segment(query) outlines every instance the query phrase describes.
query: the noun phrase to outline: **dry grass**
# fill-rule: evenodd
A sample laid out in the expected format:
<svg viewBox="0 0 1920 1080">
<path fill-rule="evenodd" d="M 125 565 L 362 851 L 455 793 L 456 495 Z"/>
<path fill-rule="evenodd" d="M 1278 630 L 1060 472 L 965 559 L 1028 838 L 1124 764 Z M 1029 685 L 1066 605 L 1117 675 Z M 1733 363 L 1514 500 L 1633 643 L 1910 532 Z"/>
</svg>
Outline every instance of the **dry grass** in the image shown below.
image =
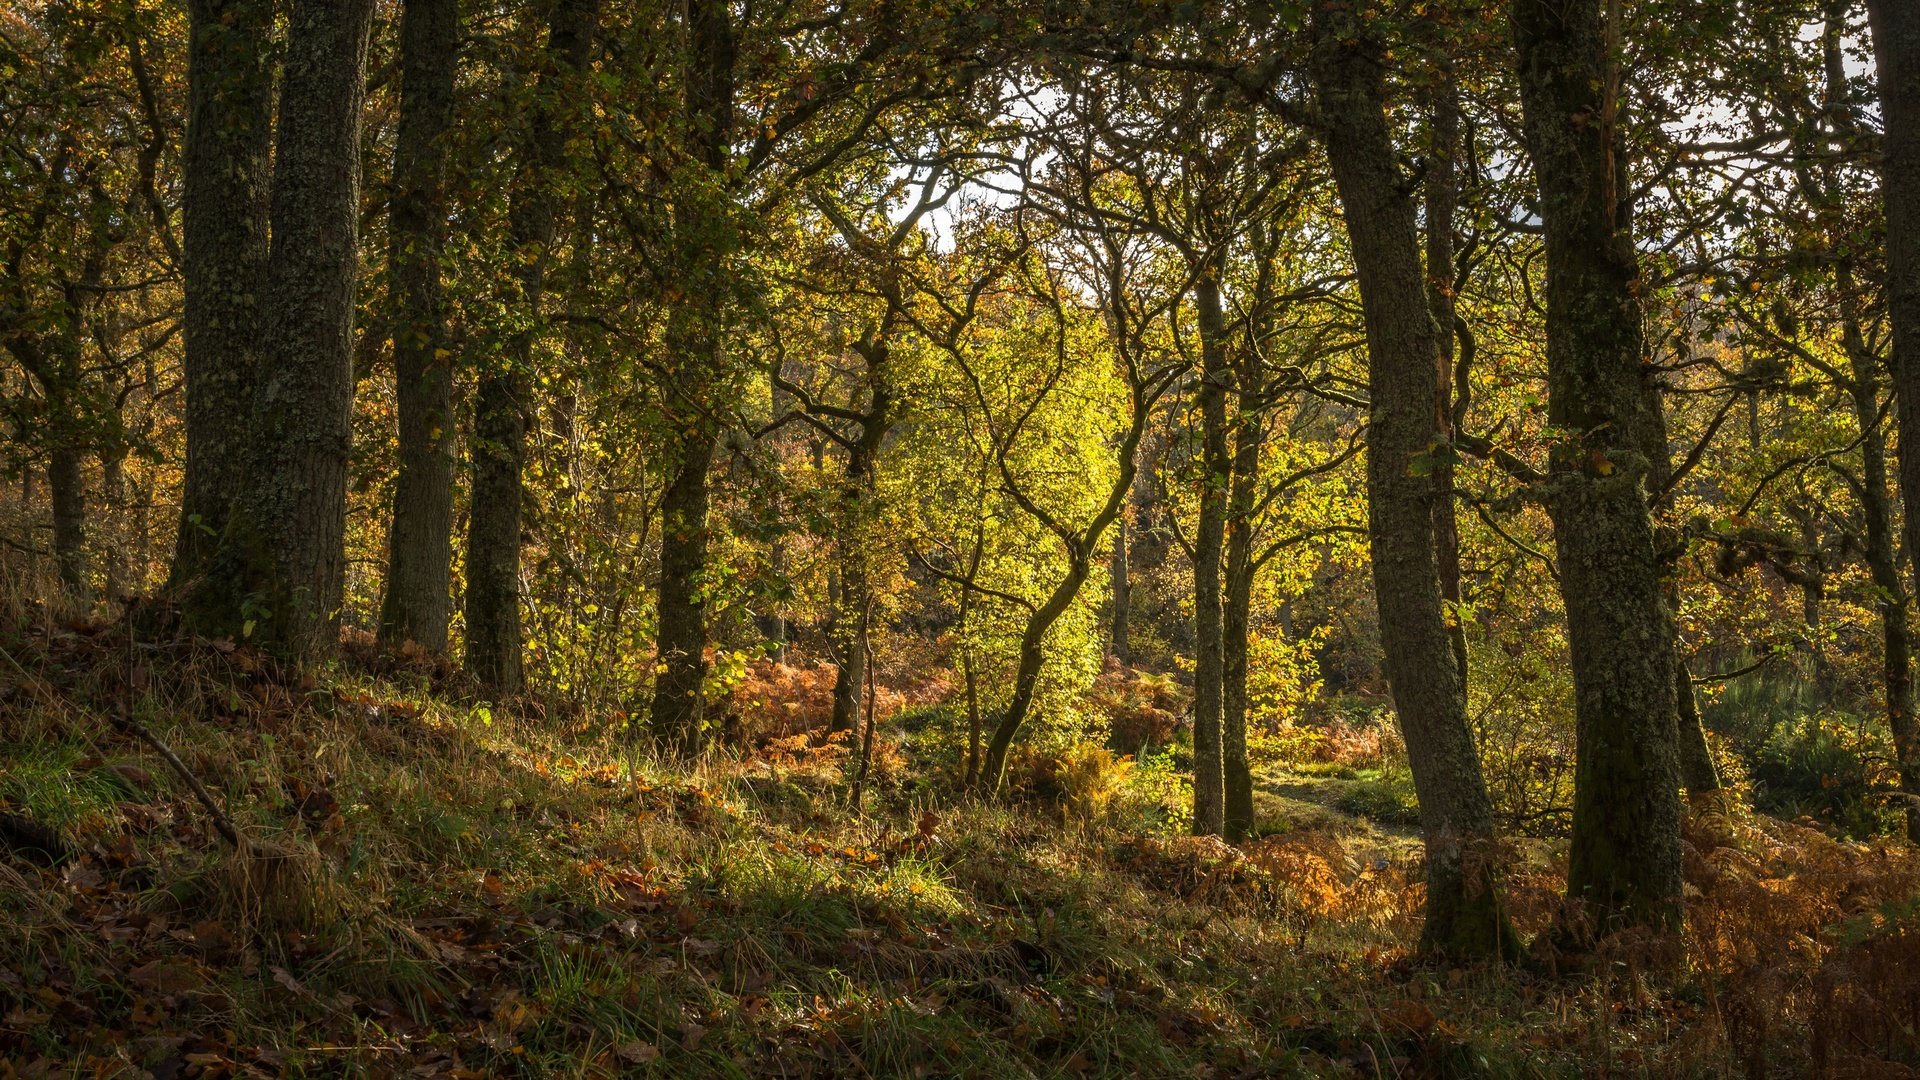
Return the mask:
<svg viewBox="0 0 1920 1080">
<path fill-rule="evenodd" d="M 846 806 L 846 748 L 803 731 L 687 766 L 658 760 L 599 733 L 605 728 L 481 713 L 429 692 L 426 674 L 341 670 L 283 675 L 241 648 L 129 642 L 123 627 L 39 615 L 4 631 L 0 804 L 58 826 L 85 854 L 57 870 L 0 864 L 0 1075 L 483 1075 L 1462 1076 L 1901 1076 L 1916 1062 L 1914 904 L 1920 868 L 1903 845 L 1860 845 L 1724 808 L 1689 823 L 1689 952 L 1679 968 L 1647 967 L 1626 947 L 1577 975 L 1421 968 L 1406 951 L 1418 935 L 1419 867 L 1371 845 L 1366 830 L 1302 829 L 1245 847 L 1145 833 L 1115 814 L 1073 814 L 957 802 L 890 754 L 863 815 Z M 286 853 L 285 862 L 238 858 L 149 749 L 101 720 L 137 680 L 134 710 L 205 781 L 256 851 Z M 1508 878 L 1519 921 L 1534 930 L 1554 916 L 1560 878 L 1551 852 L 1529 852 Z"/>
</svg>

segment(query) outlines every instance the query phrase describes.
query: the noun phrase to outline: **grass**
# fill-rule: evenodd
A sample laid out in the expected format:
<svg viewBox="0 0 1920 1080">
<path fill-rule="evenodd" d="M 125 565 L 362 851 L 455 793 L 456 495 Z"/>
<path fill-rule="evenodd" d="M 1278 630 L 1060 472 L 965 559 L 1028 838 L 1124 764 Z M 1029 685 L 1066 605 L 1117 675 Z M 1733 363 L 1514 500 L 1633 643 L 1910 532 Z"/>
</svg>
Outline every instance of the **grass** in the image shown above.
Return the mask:
<svg viewBox="0 0 1920 1080">
<path fill-rule="evenodd" d="M 1729 819 L 1689 876 L 1701 882 L 1695 967 L 1674 976 L 1605 965 L 1581 974 L 1415 965 L 1419 869 L 1409 840 L 1320 804 L 1263 790 L 1263 808 L 1291 819 L 1245 851 L 1151 827 L 1159 811 L 1121 798 L 1108 816 L 1063 827 L 1058 807 L 960 801 L 892 754 L 876 768 L 865 807 L 848 806 L 844 751 L 834 746 L 724 753 L 691 765 L 661 760 L 595 733 L 466 708 L 413 675 L 381 680 L 341 667 L 305 681 L 275 681 L 247 654 L 188 644 L 141 651 L 137 679 L 120 629 L 16 624 L 0 642 L 22 676 L 0 703 L 0 806 L 56 826 L 86 854 L 56 870 L 0 859 L 0 1075 L 552 1076 L 1429 1076 L 1722 1075 L 1747 1063 L 1741 1016 L 1767 1015 L 1773 1028 L 1752 1036 L 1777 1075 L 1809 1065 L 1818 1003 L 1755 1012 L 1761 970 L 1812 987 L 1835 958 L 1878 956 L 1907 924 L 1891 893 L 1917 879 L 1905 855 Z M 207 782 L 249 840 L 295 854 L 313 869 L 289 899 L 241 880 L 239 862 L 154 754 L 98 720 L 131 692 L 135 712 Z M 1558 899 L 1550 855 L 1510 882 L 1517 918 L 1537 931 Z M 1912 1036 L 1857 1018 L 1832 1024 L 1883 1057 L 1915 1061 Z M 1273 780 L 1365 788 L 1365 767 L 1346 775 Z M 1911 1000 L 1863 975 L 1864 1001 Z M 1798 906 L 1777 902 L 1787 879 L 1802 883 Z M 1762 955 L 1806 938 L 1787 962 Z"/>
</svg>

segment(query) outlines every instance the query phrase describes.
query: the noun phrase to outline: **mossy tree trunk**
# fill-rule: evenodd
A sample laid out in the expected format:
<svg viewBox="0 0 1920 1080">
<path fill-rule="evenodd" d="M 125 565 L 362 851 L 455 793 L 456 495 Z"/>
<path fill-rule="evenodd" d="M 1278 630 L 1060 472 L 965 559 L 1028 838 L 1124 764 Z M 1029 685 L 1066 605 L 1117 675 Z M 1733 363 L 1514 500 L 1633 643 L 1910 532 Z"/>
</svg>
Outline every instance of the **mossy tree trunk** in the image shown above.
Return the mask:
<svg viewBox="0 0 1920 1080">
<path fill-rule="evenodd" d="M 524 325 L 508 340 L 506 350 L 483 370 L 477 387 L 471 457 L 472 470 L 465 575 L 465 669 L 498 700 L 518 695 L 523 684 L 520 594 L 524 466 L 529 388 L 546 270 L 554 238 L 560 176 L 566 165 L 566 133 L 560 119 L 571 78 L 585 67 L 598 14 L 598 0 L 554 0 L 547 9 L 548 29 L 544 61 L 536 79 L 509 207 L 509 226 L 513 247 L 520 257 L 519 304 Z"/>
<path fill-rule="evenodd" d="M 1224 309 L 1220 289 L 1221 259 L 1215 258 L 1199 275 L 1192 290 L 1202 358 L 1196 394 L 1202 424 L 1201 486 L 1193 552 L 1195 627 L 1195 661 L 1193 715 L 1193 832 L 1198 835 L 1221 835 L 1225 826 L 1223 701 L 1224 677 L 1222 569 L 1231 463 L 1227 419 L 1227 392 L 1231 375 L 1226 354 Z"/>
<path fill-rule="evenodd" d="M 1656 373 L 1649 368 L 1642 373 L 1642 405 L 1645 415 L 1643 452 L 1647 462 L 1647 479 L 1663 599 L 1672 619 L 1675 720 L 1675 749 L 1680 780 L 1690 798 L 1710 795 L 1722 789 L 1698 707 L 1692 675 L 1681 651 L 1678 624 L 1681 602 L 1680 561 L 1687 549 L 1681 530 L 1661 516 L 1671 513 L 1674 476 L 1662 388 Z"/>
<path fill-rule="evenodd" d="M 870 656 L 871 616 L 875 602 L 869 535 L 878 459 L 893 421 L 893 394 L 889 378 L 891 351 L 885 339 L 869 339 L 853 346 L 865 364 L 869 403 L 864 411 L 845 410 L 855 429 L 847 443 L 848 455 L 841 487 L 837 544 L 844 573 L 840 609 L 834 624 L 840 629 L 837 650 L 840 655 L 833 696 L 832 731 L 854 731 L 862 711 Z"/>
<path fill-rule="evenodd" d="M 1631 194 L 1620 121 L 1619 44 L 1596 0 L 1515 0 L 1512 10 L 1526 143 L 1535 171 L 1545 237 L 1549 421 L 1570 434 L 1554 448 L 1544 499 L 1554 525 L 1576 697 L 1576 764 L 1568 896 L 1584 904 L 1582 924 L 1565 928 L 1576 937 L 1604 934 L 1625 923 L 1678 928 L 1681 886 L 1679 773 L 1675 743 L 1675 670 L 1672 630 L 1647 503 L 1643 389 L 1642 282 L 1631 231 Z"/>
<path fill-rule="evenodd" d="M 1858 494 L 1865 523 L 1865 556 L 1879 614 L 1883 649 L 1882 687 L 1884 712 L 1892 738 L 1902 793 L 1920 800 L 1920 732 L 1916 732 L 1912 638 L 1908 613 L 1910 598 L 1897 560 L 1885 425 L 1880 421 L 1878 361 L 1867 347 L 1859 322 L 1849 315 L 1843 332 L 1851 367 L 1848 391 L 1861 432 L 1861 471 Z M 1905 810 L 1909 838 L 1920 840 L 1920 807 L 1910 801 Z"/>
<path fill-rule="evenodd" d="M 290 9 L 271 193 L 271 241 L 258 337 L 262 362 L 255 390 L 245 488 L 227 523 L 212 565 L 194 590 L 187 612 L 191 625 L 209 636 L 252 637 L 273 650 L 298 659 L 332 645 L 343 591 L 355 295 L 357 285 L 360 139 L 371 0 L 302 0 Z"/>
<path fill-rule="evenodd" d="M 1360 288 L 1369 360 L 1368 496 L 1370 544 L 1385 666 L 1416 787 L 1427 863 L 1427 905 L 1422 950 L 1459 959 L 1510 956 L 1517 947 L 1498 885 L 1498 861 L 1492 810 L 1466 714 L 1464 692 L 1442 603 L 1435 504 L 1441 495 L 1429 468 L 1437 455 L 1440 346 L 1423 278 L 1414 202 L 1395 163 L 1382 76 L 1384 46 L 1361 14 L 1343 4 L 1323 2 L 1313 14 L 1313 71 L 1329 157 L 1343 210 Z"/>
<path fill-rule="evenodd" d="M 1114 541 L 1109 561 L 1110 595 L 1108 656 L 1123 663 L 1128 660 L 1131 650 L 1129 635 L 1131 596 L 1131 582 L 1129 557 L 1130 529 L 1128 516 L 1124 511 L 1115 522 Z"/>
<path fill-rule="evenodd" d="M 1876 61 L 1884 136 L 1881 164 L 1885 214 L 1888 319 L 1891 339 L 1891 366 L 1897 426 L 1898 486 L 1905 506 L 1904 533 L 1908 558 L 1920 569 L 1920 413 L 1920 7 L 1907 0 L 1867 0 Z M 1900 752 L 1902 777 L 1920 776 L 1920 747 L 1911 742 Z M 1920 840 L 1920 810 L 1909 808 L 1908 834 Z"/>
<path fill-rule="evenodd" d="M 1438 357 L 1434 406 L 1439 439 L 1450 444 L 1455 433 L 1454 367 L 1456 362 L 1455 325 L 1458 318 L 1455 293 L 1456 215 L 1460 194 L 1459 161 L 1462 151 L 1461 110 L 1457 81 L 1450 67 L 1440 73 L 1429 111 L 1429 153 L 1426 179 L 1425 234 L 1428 295 L 1437 327 Z M 1457 615 L 1462 599 L 1460 540 L 1456 509 L 1453 461 L 1446 455 L 1439 455 L 1433 464 L 1435 541 L 1441 593 L 1448 607 L 1449 636 L 1459 679 L 1464 689 L 1469 675 L 1465 629 Z"/>
<path fill-rule="evenodd" d="M 451 546 L 454 468 L 452 352 L 447 337 L 440 263 L 448 226 L 445 182 L 448 133 L 452 120 L 459 31 L 458 0 L 408 0 L 402 10 L 400 56 L 401 101 L 395 139 L 389 221 L 388 270 L 398 423 L 398 465 L 390 517 L 388 570 L 379 623 L 379 638 L 390 647 L 409 642 L 436 654 L 446 650 L 451 603 Z"/>
<path fill-rule="evenodd" d="M 668 336 L 673 385 L 666 388 L 676 426 L 677 461 L 662 500 L 661 576 L 656 596 L 658 665 L 649 719 L 655 737 L 679 753 L 696 754 L 704 744 L 707 624 L 705 579 L 708 567 L 710 484 L 709 472 L 720 425 L 710 405 L 726 369 L 726 268 L 728 261 L 727 178 L 734 121 L 735 44 L 731 10 L 722 0 L 688 0 L 684 113 L 690 174 L 678 179 L 683 189 L 674 215 L 689 298 L 675 314 Z"/>
<path fill-rule="evenodd" d="M 183 595 L 216 550 L 230 511 L 243 488 L 264 307 L 258 301 L 268 255 L 268 192 L 273 90 L 270 62 L 273 0 L 190 0 L 187 73 L 189 104 L 182 153 L 183 191 L 181 203 L 184 299 L 185 455 L 181 513 L 168 590 Z"/>
<path fill-rule="evenodd" d="M 1265 411 L 1258 407 L 1260 392 L 1258 362 L 1249 354 L 1238 366 L 1239 406 L 1236 411 L 1230 484 L 1226 509 L 1226 545 L 1222 610 L 1222 761 L 1224 804 L 1224 836 L 1235 843 L 1249 836 L 1254 824 L 1253 790 L 1247 740 L 1249 710 L 1248 685 L 1253 583 L 1258 568 L 1254 548 L 1255 507 L 1260 479 L 1260 456 L 1265 434 Z"/>
</svg>

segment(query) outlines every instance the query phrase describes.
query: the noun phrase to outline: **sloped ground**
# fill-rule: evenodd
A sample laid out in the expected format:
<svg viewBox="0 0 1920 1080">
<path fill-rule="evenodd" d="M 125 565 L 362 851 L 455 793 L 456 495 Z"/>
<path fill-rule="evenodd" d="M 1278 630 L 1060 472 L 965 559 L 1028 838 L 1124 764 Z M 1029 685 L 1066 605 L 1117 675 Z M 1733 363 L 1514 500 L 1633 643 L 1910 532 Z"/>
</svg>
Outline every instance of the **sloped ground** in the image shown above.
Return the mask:
<svg viewBox="0 0 1920 1080">
<path fill-rule="evenodd" d="M 1884 1076 L 1915 1060 L 1911 857 L 1734 815 L 1695 825 L 1694 960 L 1681 974 L 1647 974 L 1629 948 L 1577 972 L 1427 969 L 1406 959 L 1420 893 L 1404 837 L 1334 815 L 1304 819 L 1241 852 L 1214 841 L 1141 835 L 1120 824 L 1066 825 L 1046 806 L 993 807 L 938 799 L 897 754 L 879 754 L 863 814 L 848 806 L 844 747 L 795 736 L 684 768 L 624 750 L 610 720 L 515 722 L 427 693 L 432 673 L 340 670 L 311 681 L 281 680 L 245 648 L 130 643 L 121 627 L 23 620 L 0 632 L 0 812 L 56 829 L 59 840 L 4 829 L 0 875 L 0 1076 L 1137 1076 L 1800 1075 L 1815 1067 Z M 155 750 L 112 718 L 128 713 L 206 783 L 245 844 L 237 850 Z M 1552 915 L 1554 880 L 1537 871 L 1512 882 L 1518 920 L 1535 931 Z"/>
</svg>

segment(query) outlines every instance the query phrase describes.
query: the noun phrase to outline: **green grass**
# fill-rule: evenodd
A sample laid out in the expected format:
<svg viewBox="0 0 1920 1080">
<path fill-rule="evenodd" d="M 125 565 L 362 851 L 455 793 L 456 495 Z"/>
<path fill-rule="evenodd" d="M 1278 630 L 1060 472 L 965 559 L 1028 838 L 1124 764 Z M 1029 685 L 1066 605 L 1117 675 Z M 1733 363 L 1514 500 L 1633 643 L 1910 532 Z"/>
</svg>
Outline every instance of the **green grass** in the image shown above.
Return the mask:
<svg viewBox="0 0 1920 1080">
<path fill-rule="evenodd" d="M 1352 771 L 1351 780 L 1338 794 L 1335 804 L 1339 809 L 1349 814 L 1383 824 L 1401 826 L 1416 826 L 1419 821 L 1417 800 L 1410 775 L 1403 772 L 1364 768 Z"/>
<path fill-rule="evenodd" d="M 969 802 L 910 772 L 875 777 L 866 807 L 851 808 L 841 761 L 726 756 L 682 764 L 339 671 L 325 674 L 312 694 L 278 697 L 189 653 L 155 669 L 140 712 L 206 781 L 251 839 L 298 859 L 298 905 L 248 890 L 235 859 L 153 753 L 121 735 L 72 720 L 102 705 L 81 695 L 47 694 L 0 717 L 0 804 L 54 825 L 95 855 L 61 872 L 0 863 L 0 973 L 0 1056 L 66 1075 L 107 1057 L 165 1071 L 192 1054 L 270 1075 L 731 1076 L 1551 1076 L 1583 1074 L 1607 1045 L 1642 1045 L 1709 1076 L 1730 1063 L 1717 1042 L 1692 1042 L 1659 1010 L 1615 1015 L 1598 982 L 1423 969 L 1405 960 L 1419 927 L 1400 898 L 1418 875 L 1403 822 L 1411 804 L 1405 780 L 1368 768 L 1261 773 L 1262 842 L 1322 857 L 1339 889 L 1374 880 L 1380 894 L 1357 907 L 1302 912 L 1311 897 L 1182 834 L 1175 811 L 1190 794 L 1164 761 L 1144 765 L 1113 818 L 1063 829 L 1057 807 Z M 301 814 L 293 795 L 324 790 L 338 812 Z M 152 790 L 138 790 L 111 762 L 145 769 Z M 1409 1028 L 1410 1000 L 1436 1019 Z"/>
</svg>

